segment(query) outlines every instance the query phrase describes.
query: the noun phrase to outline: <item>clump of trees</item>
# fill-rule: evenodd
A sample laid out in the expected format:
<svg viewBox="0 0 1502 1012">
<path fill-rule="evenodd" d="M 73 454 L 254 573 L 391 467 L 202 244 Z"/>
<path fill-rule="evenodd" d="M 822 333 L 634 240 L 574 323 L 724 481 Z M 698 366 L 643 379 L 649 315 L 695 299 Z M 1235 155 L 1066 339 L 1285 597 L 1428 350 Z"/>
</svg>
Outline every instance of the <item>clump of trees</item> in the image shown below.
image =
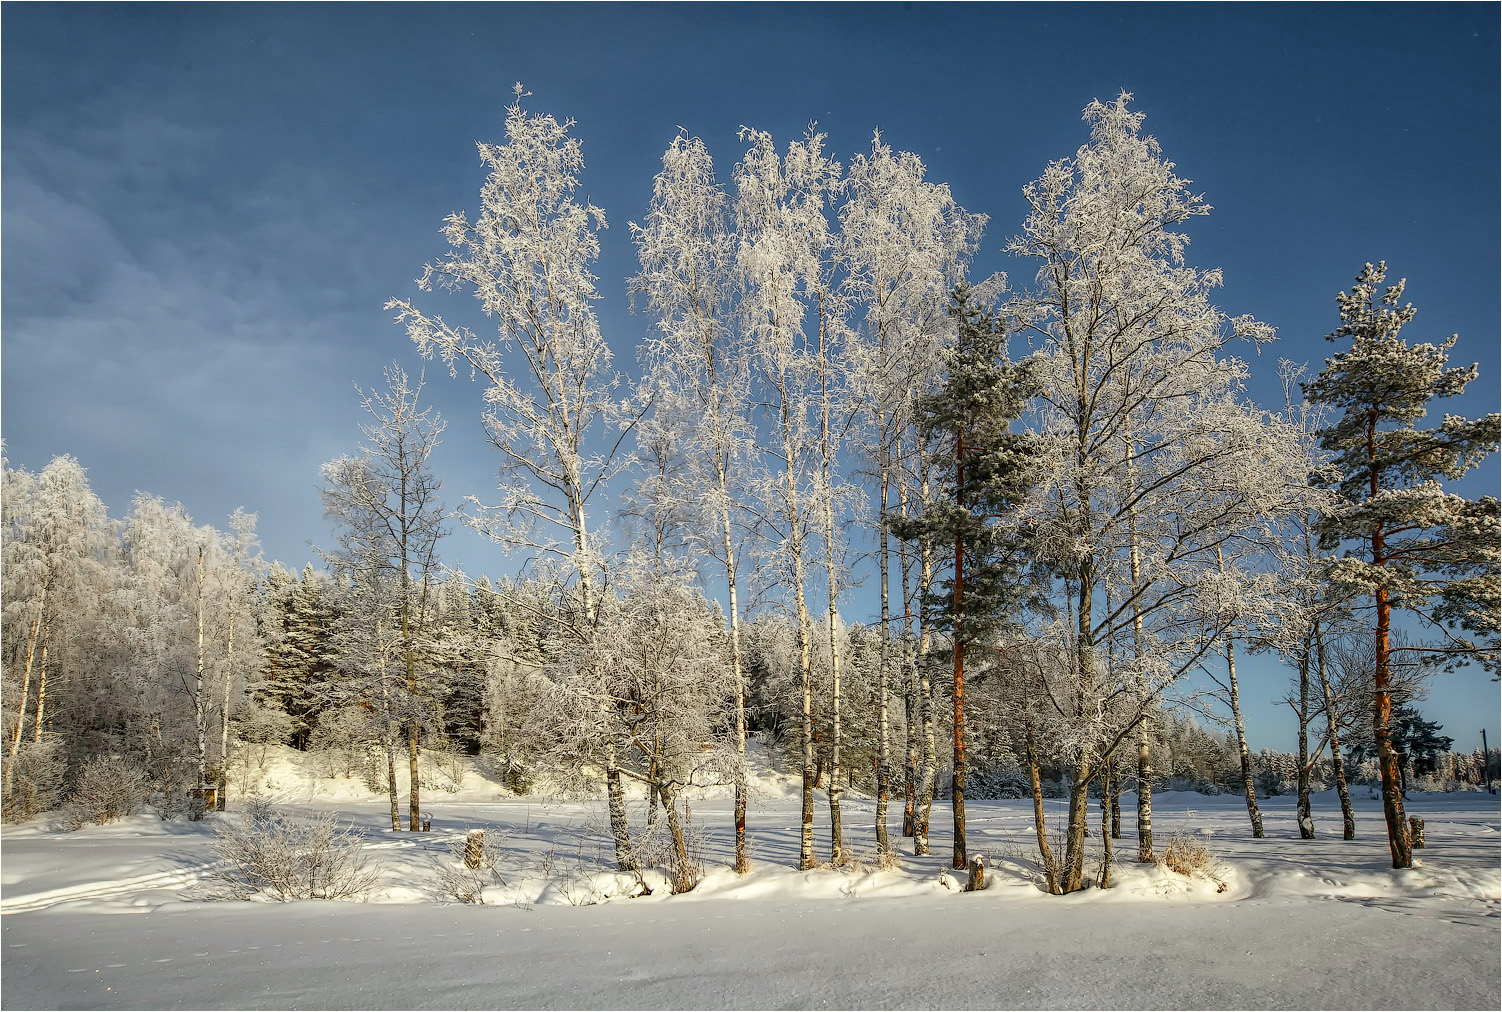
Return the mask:
<svg viewBox="0 0 1502 1012">
<path fill-rule="evenodd" d="M 128 756 L 162 795 L 224 788 L 233 756 L 281 742 L 326 755 L 328 771 L 362 775 L 389 798 L 392 830 L 403 829 L 398 767 L 406 766 L 408 830 L 421 823 L 421 790 L 457 784 L 472 759 L 513 790 L 605 791 L 616 864 L 630 871 L 651 847 L 666 847 L 690 884 L 685 794 L 712 783 L 734 790 L 735 869 L 747 870 L 748 743 L 755 735 L 802 780 L 800 866 L 817 865 L 816 792 L 828 803 L 828 859 L 845 862 L 843 792 L 870 792 L 880 858 L 896 852 L 890 803 L 902 797 L 901 834 L 926 855 L 934 800 L 950 802 L 955 867 L 967 864 L 965 797 L 1032 797 L 1048 888 L 1061 894 L 1110 880 L 1084 868 L 1089 797 L 1097 796 L 1117 837 L 1122 793 L 1135 793 L 1136 859 L 1155 860 L 1151 794 L 1161 785 L 1240 793 L 1261 836 L 1259 797 L 1296 794 L 1301 834 L 1315 834 L 1308 797 L 1322 783 L 1338 786 L 1352 837 L 1348 782 L 1381 776 L 1395 866 L 1410 863 L 1401 803 L 1405 779 L 1447 785 L 1485 779 L 1485 758 L 1460 757 L 1415 708 L 1427 674 L 1462 663 L 1497 664 L 1497 499 L 1466 500 L 1445 488 L 1497 448 L 1497 415 L 1417 429 L 1431 399 L 1458 394 L 1477 372 L 1447 366 L 1453 344 L 1409 346 L 1397 333 L 1414 315 L 1378 264 L 1339 297 L 1341 350 L 1318 373 L 1284 362 L 1285 403 L 1272 411 L 1247 399 L 1245 357 L 1274 340 L 1271 326 L 1215 305 L 1221 272 L 1192 264 L 1185 227 L 1212 210 L 1148 134 L 1127 93 L 1084 109 L 1089 139 L 1023 188 L 1029 212 L 1006 249 L 1035 269 L 1020 283 L 967 277 L 987 222 L 882 138 L 842 165 L 815 127 L 786 144 L 748 127 L 728 174 L 689 132 L 671 139 L 642 219 L 630 226 L 640 265 L 627 287 L 649 324 L 634 378 L 618 374 L 594 308 L 603 211 L 579 195 L 586 163 L 573 123 L 526 110 L 519 86 L 501 144 L 481 143 L 480 208 L 445 219 L 446 251 L 424 268 L 418 297 L 388 303 L 421 355 L 474 380 L 501 477 L 496 497 L 469 496 L 449 515 L 430 458 L 444 426 L 399 364 L 367 395 L 360 448 L 325 465 L 323 503 L 336 537 L 324 571 L 265 565 L 244 512 L 220 533 L 147 496 L 123 522 L 110 521 L 72 458 L 4 474 L 4 651 L 7 819 L 56 806 L 93 755 Z M 1267 651 L 1289 663 L 1300 746 L 1293 756 L 1253 750 L 1244 730 L 1237 657 Z M 452 515 L 516 553 L 519 575 L 495 584 L 440 566 L 439 548 Z M 861 625 L 842 614 L 859 573 L 875 571 L 880 615 Z M 437 301 L 468 293 L 493 333 L 447 321 Z M 1062 854 L 1048 847 L 1043 797 L 1067 799 Z M 1392 610 L 1412 610 L 1434 635 L 1405 641 L 1392 630 Z M 1224 731 L 1190 721 L 1189 711 L 1224 716 Z M 628 819 L 628 790 L 647 800 L 642 819 Z"/>
</svg>

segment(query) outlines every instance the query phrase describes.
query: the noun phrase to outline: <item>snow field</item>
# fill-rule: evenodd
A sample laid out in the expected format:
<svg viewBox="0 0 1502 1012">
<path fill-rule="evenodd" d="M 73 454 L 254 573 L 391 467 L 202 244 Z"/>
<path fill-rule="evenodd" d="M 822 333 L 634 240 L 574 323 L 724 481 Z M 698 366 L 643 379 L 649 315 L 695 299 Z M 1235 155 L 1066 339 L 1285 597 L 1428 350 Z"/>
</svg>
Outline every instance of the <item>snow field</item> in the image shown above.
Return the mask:
<svg viewBox="0 0 1502 1012">
<path fill-rule="evenodd" d="M 427 792 L 432 833 L 392 833 L 385 798 L 352 781 L 300 782 L 282 757 L 269 773 L 293 814 L 333 809 L 356 826 L 382 878 L 368 903 L 211 903 L 216 859 L 212 831 L 216 816 L 197 824 L 167 823 L 150 814 L 74 833 L 53 832 L 43 820 L 6 830 L 3 839 L 3 1001 L 11 1008 L 762 1007 L 1326 1007 L 1496 1008 L 1499 1000 L 1499 814 L 1496 799 L 1480 793 L 1413 795 L 1408 810 L 1425 819 L 1428 842 L 1418 869 L 1391 870 L 1379 801 L 1358 790 L 1358 839 L 1343 841 L 1334 793 L 1315 796 L 1316 840 L 1299 840 L 1290 797 L 1265 801 L 1266 840 L 1252 840 L 1241 799 L 1161 792 L 1153 800 L 1159 850 L 1179 830 L 1207 840 L 1217 855 L 1216 882 L 1134 864 L 1134 797 L 1125 797 L 1114 888 L 1052 898 L 1037 888 L 1031 801 L 967 802 L 971 851 L 987 855 L 988 890 L 965 895 L 949 865 L 949 808 L 934 805 L 932 858 L 914 858 L 900 830 L 901 803 L 892 805 L 892 837 L 904 851 L 898 870 L 875 870 L 871 800 L 846 795 L 845 823 L 855 866 L 798 872 L 798 799 L 781 795 L 773 773 L 748 814 L 754 870 L 738 877 L 728 869 L 733 846 L 728 798 L 693 799 L 690 817 L 707 876 L 690 894 L 671 896 L 661 875 L 612 872 L 603 803 L 508 797 L 476 776 L 455 793 Z M 506 885 L 486 888 L 483 907 L 444 903 L 435 872 L 472 828 L 482 828 L 500 850 Z M 819 795 L 816 851 L 828 855 L 827 806 Z M 1063 826 L 1062 801 L 1049 804 L 1050 830 Z M 644 819 L 639 800 L 631 811 L 634 832 Z M 1098 835 L 1086 870 L 1097 869 Z"/>
</svg>

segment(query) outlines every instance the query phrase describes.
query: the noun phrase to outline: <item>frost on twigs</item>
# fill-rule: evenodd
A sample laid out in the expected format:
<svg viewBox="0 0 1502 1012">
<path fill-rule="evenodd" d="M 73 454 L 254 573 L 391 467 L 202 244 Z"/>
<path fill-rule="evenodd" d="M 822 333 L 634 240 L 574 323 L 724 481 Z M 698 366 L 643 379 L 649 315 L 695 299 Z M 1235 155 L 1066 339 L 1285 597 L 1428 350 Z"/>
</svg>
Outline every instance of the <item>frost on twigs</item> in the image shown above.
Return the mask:
<svg viewBox="0 0 1502 1012">
<path fill-rule="evenodd" d="M 353 826 L 340 826 L 333 812 L 325 812 L 302 820 L 273 809 L 263 808 L 244 823 L 223 825 L 217 832 L 215 848 L 223 864 L 220 874 L 224 898 L 244 899 L 265 898 L 281 902 L 309 899 L 342 899 L 363 900 L 376 883 L 377 875 Z"/>
<path fill-rule="evenodd" d="M 125 757 L 101 754 L 85 761 L 74 792 L 64 809 L 63 820 L 66 828 L 77 829 L 88 823 L 107 824 L 138 813 L 145 804 L 149 789 L 148 774 L 137 762 Z"/>
<path fill-rule="evenodd" d="M 434 863 L 435 891 L 442 901 L 484 906 L 486 889 L 496 887 L 506 887 L 508 883 L 501 871 L 504 837 L 495 834 L 472 830 L 466 836 L 455 838 L 450 854 Z"/>
</svg>

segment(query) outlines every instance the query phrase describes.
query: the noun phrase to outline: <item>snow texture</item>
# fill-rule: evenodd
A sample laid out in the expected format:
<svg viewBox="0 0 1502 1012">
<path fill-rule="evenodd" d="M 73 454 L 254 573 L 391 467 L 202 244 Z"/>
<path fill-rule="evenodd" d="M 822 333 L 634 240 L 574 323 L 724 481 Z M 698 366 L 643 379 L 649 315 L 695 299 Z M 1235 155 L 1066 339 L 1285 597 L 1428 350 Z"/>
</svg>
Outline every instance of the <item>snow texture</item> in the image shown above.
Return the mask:
<svg viewBox="0 0 1502 1012">
<path fill-rule="evenodd" d="M 243 818 L 236 811 L 193 824 L 140 816 L 63 834 L 42 820 L 6 829 L 3 840 L 3 1002 L 9 1008 L 709 1008 L 728 1007 L 1175 1008 L 1496 1008 L 1499 996 L 1499 814 L 1495 798 L 1479 793 L 1413 794 L 1408 809 L 1427 821 L 1421 868 L 1391 870 L 1379 800 L 1358 791 L 1358 839 L 1343 842 L 1334 792 L 1314 796 L 1315 841 L 1299 840 L 1292 797 L 1266 800 L 1267 840 L 1252 840 L 1240 798 L 1165 792 L 1154 798 L 1160 840 L 1182 831 L 1210 845 L 1218 858 L 1208 877 L 1188 879 L 1158 866 L 1118 865 L 1113 888 L 1051 898 L 1038 888 L 1030 801 L 968 802 L 970 850 L 987 856 L 989 888 L 966 895 L 942 858 L 903 857 L 900 870 L 875 870 L 870 799 L 847 798 L 847 848 L 874 865 L 795 872 L 799 843 L 797 783 L 761 766 L 751 805 L 752 873 L 739 877 L 727 869 L 734 845 L 726 796 L 689 800 L 708 875 L 693 893 L 670 895 L 662 873 L 615 874 L 603 804 L 509 797 L 471 773 L 459 792 L 431 799 L 432 833 L 392 833 L 382 799 L 354 781 L 303 776 L 285 750 L 268 773 L 292 815 L 333 809 L 358 827 L 383 877 L 369 903 L 214 903 L 214 820 Z M 435 870 L 477 826 L 499 840 L 508 885 L 487 887 L 482 907 L 443 902 Z M 1063 802 L 1048 803 L 1055 830 L 1062 826 Z M 827 853 L 827 823 L 815 835 Z"/>
</svg>

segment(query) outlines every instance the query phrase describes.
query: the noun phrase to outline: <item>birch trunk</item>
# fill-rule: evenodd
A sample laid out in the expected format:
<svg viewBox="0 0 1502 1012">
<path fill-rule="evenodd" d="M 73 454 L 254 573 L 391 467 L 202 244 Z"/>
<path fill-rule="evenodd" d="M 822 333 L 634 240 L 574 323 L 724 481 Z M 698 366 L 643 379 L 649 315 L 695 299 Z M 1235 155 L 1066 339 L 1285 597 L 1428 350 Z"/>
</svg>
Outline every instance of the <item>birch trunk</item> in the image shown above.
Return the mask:
<svg viewBox="0 0 1502 1012">
<path fill-rule="evenodd" d="M 1314 627 L 1317 667 L 1324 700 L 1328 732 L 1331 744 L 1332 764 L 1342 811 L 1343 823 L 1343 839 L 1348 840 L 1355 839 L 1355 820 L 1350 798 L 1339 737 L 1339 723 L 1333 693 L 1328 676 L 1325 649 L 1321 622 L 1316 621 Z"/>
<path fill-rule="evenodd" d="M 376 628 L 376 642 L 379 653 L 378 667 L 384 724 L 382 742 L 387 764 L 389 804 L 392 830 L 400 832 L 401 826 L 399 792 L 395 767 L 395 753 L 396 723 L 390 696 L 387 653 L 384 638 L 383 621 L 378 614 Z"/>
<path fill-rule="evenodd" d="M 1062 894 L 1059 879 L 1058 868 L 1047 838 L 1044 802 L 1032 723 L 1028 721 L 1025 728 L 1026 738 L 1026 757 L 1034 807 L 1036 836 L 1041 860 L 1049 893 L 1055 895 Z"/>
<path fill-rule="evenodd" d="M 1069 812 L 1064 863 L 1061 876 L 1061 893 L 1068 893 L 1080 890 L 1084 885 L 1083 869 L 1084 865 L 1086 832 L 1088 819 L 1088 798 L 1090 778 L 1093 772 L 1087 760 L 1078 764 L 1075 769 L 1075 778 L 1069 789 Z"/>
<path fill-rule="evenodd" d="M 878 857 L 885 857 L 890 851 L 887 818 L 888 796 L 888 773 L 890 766 L 889 744 L 888 675 L 891 656 L 891 632 L 889 586 L 889 564 L 887 526 L 887 500 L 889 492 L 889 458 L 883 453 L 879 478 L 880 498 L 878 517 L 878 530 L 881 543 L 879 552 L 881 641 L 878 673 L 877 706 L 878 750 L 877 754 L 875 823 Z"/>
<path fill-rule="evenodd" d="M 686 892 L 694 886 L 683 826 L 678 816 L 676 805 L 676 794 L 671 787 L 664 785 L 659 788 L 673 845 L 676 864 L 673 877 L 673 892 Z"/>
<path fill-rule="evenodd" d="M 1084 851 L 1088 819 L 1088 789 L 1093 770 L 1088 746 L 1082 746 L 1073 771 L 1074 778 L 1069 790 L 1069 811 L 1066 835 L 1066 850 L 1061 877 L 1061 888 L 1066 894 L 1083 888 Z M 1095 695 L 1095 661 L 1092 623 L 1094 579 L 1093 562 L 1088 559 L 1080 566 L 1077 610 L 1074 618 L 1077 624 L 1076 660 L 1078 683 L 1078 700 L 1075 718 L 1083 727 L 1088 716 L 1084 708 Z M 1080 495 L 1080 502 L 1089 502 L 1088 495 Z"/>
<path fill-rule="evenodd" d="M 1101 772 L 1101 789 L 1099 801 L 1100 813 L 1100 825 L 1103 849 L 1101 866 L 1097 882 L 1099 888 L 1106 889 L 1111 887 L 1111 872 L 1113 860 L 1113 835 L 1110 831 L 1110 799 L 1114 792 L 1111 761 L 1107 760 Z"/>
<path fill-rule="evenodd" d="M 1137 734 L 1137 799 L 1138 863 L 1151 863 L 1155 861 L 1152 825 L 1152 779 L 1150 726 L 1144 715 Z M 1145 644 L 1140 599 L 1136 596 L 1140 586 L 1140 557 L 1134 517 L 1129 515 L 1130 555 L 1133 595 L 1133 621 L 1134 647 L 1137 658 L 1136 684 L 1139 707 L 1146 708 L 1147 691 L 1142 666 Z"/>
<path fill-rule="evenodd" d="M 36 616 L 30 625 L 27 641 L 22 689 L 22 697 L 18 711 L 17 723 L 10 749 L 10 763 L 6 769 L 4 786 L 7 793 L 11 788 L 15 763 L 23 736 L 29 702 L 29 687 L 38 639 L 41 635 L 46 604 L 46 600 L 51 578 L 49 573 L 43 580 L 40 591 Z"/>
<path fill-rule="evenodd" d="M 723 545 L 726 561 L 732 666 L 735 697 L 735 733 L 736 755 L 734 811 L 735 847 L 734 869 L 738 875 L 749 872 L 746 832 L 746 815 L 748 795 L 746 768 L 747 729 L 745 699 L 745 684 L 739 624 L 737 592 L 737 566 L 733 546 L 728 491 L 724 469 L 722 464 L 719 471 L 721 488 Z"/>
<path fill-rule="evenodd" d="M 43 626 L 39 664 L 38 693 L 33 741 L 40 744 L 45 724 L 45 709 L 47 676 L 47 657 L 50 640 L 50 614 L 43 620 Z"/>
<path fill-rule="evenodd" d="M 1226 654 L 1228 669 L 1230 700 L 1237 741 L 1247 807 L 1254 838 L 1264 838 L 1263 822 L 1256 797 L 1251 758 L 1245 735 L 1244 722 L 1239 703 L 1239 689 L 1235 665 L 1234 638 L 1228 634 L 1226 638 Z"/>
<path fill-rule="evenodd" d="M 819 294 L 819 370 L 821 397 L 821 435 L 824 530 L 828 599 L 827 620 L 832 679 L 831 698 L 832 733 L 828 797 L 831 821 L 831 861 L 839 865 L 844 858 L 841 804 L 843 789 L 840 782 L 842 734 L 841 719 L 841 659 L 839 645 L 837 602 L 836 549 L 834 530 L 832 468 L 834 450 L 830 420 L 831 402 L 828 379 L 829 359 L 828 339 L 823 293 Z"/>
<path fill-rule="evenodd" d="M 1301 839 L 1313 839 L 1315 835 L 1310 802 L 1310 760 L 1308 738 L 1308 727 L 1310 718 L 1309 695 L 1309 652 L 1306 646 L 1299 659 L 1298 750 L 1297 794 L 1296 811 Z"/>
<path fill-rule="evenodd" d="M 225 671 L 221 704 L 221 737 L 220 770 L 217 793 L 217 808 L 224 811 L 227 807 L 228 758 L 229 717 L 232 698 L 233 675 L 234 639 L 236 617 L 232 601 L 228 621 Z"/>
<path fill-rule="evenodd" d="M 206 572 L 204 548 L 200 545 L 197 554 L 197 584 L 196 617 L 197 636 L 195 689 L 194 694 L 195 724 L 197 735 L 197 788 L 201 791 L 205 785 L 206 777 L 207 734 L 203 687 L 205 672 L 205 645 L 204 640 L 205 612 L 204 589 Z"/>
<path fill-rule="evenodd" d="M 927 659 L 932 643 L 932 634 L 928 622 L 920 617 L 919 645 L 915 665 L 918 674 L 923 725 L 923 764 L 919 787 L 914 849 L 915 856 L 926 856 L 930 853 L 929 842 L 929 827 L 937 774 L 937 752 L 935 718 L 932 685 Z M 924 593 L 931 587 L 933 572 L 931 553 L 927 544 L 920 545 L 923 578 L 921 588 Z"/>
</svg>

